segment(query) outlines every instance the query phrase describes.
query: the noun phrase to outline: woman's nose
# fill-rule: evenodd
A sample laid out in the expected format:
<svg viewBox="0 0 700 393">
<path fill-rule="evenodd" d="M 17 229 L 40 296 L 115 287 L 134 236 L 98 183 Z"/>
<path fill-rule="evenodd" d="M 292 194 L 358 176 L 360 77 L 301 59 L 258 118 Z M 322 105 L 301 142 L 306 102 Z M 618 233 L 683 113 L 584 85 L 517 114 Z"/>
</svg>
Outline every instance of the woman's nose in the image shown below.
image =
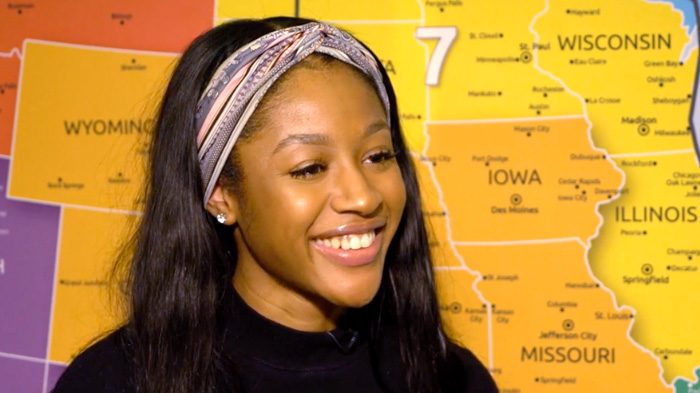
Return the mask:
<svg viewBox="0 0 700 393">
<path fill-rule="evenodd" d="M 380 206 L 382 202 L 382 197 L 371 177 L 367 174 L 363 172 L 361 167 L 354 166 L 343 169 L 336 174 L 335 189 L 330 203 L 332 208 L 339 213 L 353 213 L 364 216 L 371 216 Z"/>
</svg>

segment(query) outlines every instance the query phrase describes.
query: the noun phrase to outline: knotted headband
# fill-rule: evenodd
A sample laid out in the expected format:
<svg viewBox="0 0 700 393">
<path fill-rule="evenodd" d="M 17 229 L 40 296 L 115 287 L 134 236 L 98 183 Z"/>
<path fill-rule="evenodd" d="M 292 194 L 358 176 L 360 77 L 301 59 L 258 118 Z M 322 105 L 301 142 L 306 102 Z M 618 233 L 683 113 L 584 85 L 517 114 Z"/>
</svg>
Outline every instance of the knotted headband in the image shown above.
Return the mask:
<svg viewBox="0 0 700 393">
<path fill-rule="evenodd" d="M 236 51 L 217 69 L 201 97 L 196 110 L 196 120 L 198 152 L 204 189 L 204 203 L 205 207 L 217 182 L 223 167 L 236 141 L 266 92 L 278 78 L 293 66 L 315 52 L 326 54 L 357 68 L 373 80 L 385 108 L 389 125 L 390 109 L 389 100 L 377 62 L 365 47 L 348 34 L 327 24 L 312 22 L 307 24 L 281 29 L 260 37 Z"/>
</svg>

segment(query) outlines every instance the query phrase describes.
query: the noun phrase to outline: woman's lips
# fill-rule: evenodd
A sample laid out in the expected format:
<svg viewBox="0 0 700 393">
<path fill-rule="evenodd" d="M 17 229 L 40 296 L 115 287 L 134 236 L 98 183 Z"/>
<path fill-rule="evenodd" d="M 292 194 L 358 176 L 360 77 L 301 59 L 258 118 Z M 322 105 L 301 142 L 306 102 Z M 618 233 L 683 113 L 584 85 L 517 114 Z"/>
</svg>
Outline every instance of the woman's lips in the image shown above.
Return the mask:
<svg viewBox="0 0 700 393">
<path fill-rule="evenodd" d="M 313 247 L 325 257 L 333 262 L 337 263 L 344 266 L 360 266 L 369 264 L 375 261 L 377 255 L 381 247 L 382 231 L 373 231 L 371 243 L 364 248 L 361 240 L 362 234 L 353 234 L 335 237 L 334 239 L 317 239 L 312 241 Z M 346 243 L 338 247 L 336 247 L 340 241 Z M 348 245 L 351 249 L 345 249 Z M 354 249 L 359 245 L 360 248 Z M 331 245 L 327 244 L 331 241 Z"/>
</svg>

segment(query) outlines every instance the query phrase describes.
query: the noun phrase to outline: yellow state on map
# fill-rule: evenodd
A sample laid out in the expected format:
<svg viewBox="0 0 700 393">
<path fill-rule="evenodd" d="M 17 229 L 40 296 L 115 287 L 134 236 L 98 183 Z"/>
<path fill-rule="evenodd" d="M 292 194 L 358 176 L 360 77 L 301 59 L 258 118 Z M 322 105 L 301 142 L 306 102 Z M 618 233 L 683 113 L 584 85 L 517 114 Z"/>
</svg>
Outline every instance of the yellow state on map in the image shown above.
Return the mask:
<svg viewBox="0 0 700 393">
<path fill-rule="evenodd" d="M 425 118 L 425 79 L 424 51 L 417 40 L 413 39 L 417 25 L 410 24 L 390 25 L 382 24 L 353 24 L 349 25 L 342 24 L 338 26 L 347 30 L 370 47 L 375 52 L 382 62 L 391 80 L 396 93 L 401 124 L 410 149 L 416 151 L 421 150 L 424 144 L 423 125 Z"/>
<path fill-rule="evenodd" d="M 341 2 L 329 0 L 304 0 L 296 2 L 295 0 L 264 0 L 252 2 L 246 2 L 234 0 L 219 0 L 217 4 L 216 17 L 218 22 L 234 19 L 251 18 L 260 18 L 278 16 L 294 16 L 297 11 L 300 17 L 315 19 L 331 22 L 352 21 L 363 24 L 375 21 L 389 21 L 393 23 L 401 22 L 418 23 L 421 13 L 417 2 L 402 1 L 398 2 L 379 2 L 372 0 L 360 0 L 349 2 Z"/>
<path fill-rule="evenodd" d="M 537 70 L 534 65 L 533 36 L 528 27 L 535 14 L 544 6 L 541 2 L 449 1 L 425 1 L 426 26 L 454 26 L 457 30 L 457 36 L 448 51 L 441 69 L 439 84 L 430 89 L 430 120 L 477 119 L 500 119 L 581 114 L 583 110 L 582 104 L 574 97 L 567 93 L 557 81 Z M 435 40 L 432 40 L 430 54 L 435 55 Z"/>
<path fill-rule="evenodd" d="M 599 237 L 594 241 L 590 256 L 593 273 L 612 289 L 618 304 L 631 306 L 637 311 L 632 336 L 642 345 L 654 352 L 663 365 L 664 377 L 669 383 L 678 376 L 693 381 L 695 370 L 700 362 L 700 339 L 697 334 L 700 329 L 700 321 L 691 316 L 691 310 L 700 309 L 700 297 L 694 295 L 700 285 L 700 245 L 697 238 L 700 233 L 700 171 L 694 153 L 638 158 L 621 158 L 616 160 L 627 176 L 626 185 L 620 199 L 600 209 L 606 224 L 602 227 Z"/>
<path fill-rule="evenodd" d="M 127 229 L 133 224 L 134 217 L 116 214 L 102 213 L 64 208 L 62 213 L 61 230 L 61 239 L 55 285 L 54 303 L 51 326 L 49 360 L 59 362 L 68 362 L 98 336 L 117 326 L 123 320 L 123 312 L 118 297 L 117 283 L 109 281 L 112 265 L 124 243 Z"/>
<path fill-rule="evenodd" d="M 476 287 L 491 303 L 492 346 L 494 366 L 492 370 L 501 391 L 540 392 L 669 392 L 658 376 L 659 372 L 655 359 L 633 343 L 627 333 L 631 322 L 629 310 L 616 310 L 611 303 L 609 294 L 597 286 L 587 269 L 586 248 L 574 241 L 560 243 L 480 246 L 460 246 L 459 251 L 472 267 L 482 272 L 484 278 Z M 470 281 L 460 277 L 456 277 L 466 289 Z M 472 326 L 466 323 L 461 326 L 468 335 Z M 467 346 L 481 346 L 480 342 L 466 341 Z"/>
<path fill-rule="evenodd" d="M 621 176 L 601 151 L 593 148 L 589 139 L 585 119 L 579 117 L 571 119 L 518 121 L 478 121 L 460 124 L 429 125 L 430 143 L 426 159 L 434 164 L 434 180 L 442 191 L 442 196 L 451 225 L 452 240 L 460 242 L 569 238 L 574 237 L 584 242 L 596 232 L 600 219 L 594 212 L 598 203 L 614 198 L 621 184 Z"/>
<path fill-rule="evenodd" d="M 54 203 L 131 210 L 138 207 L 143 168 L 149 137 L 154 125 L 154 110 L 170 72 L 170 67 L 175 59 L 175 55 L 73 46 L 55 43 L 26 41 L 23 53 L 22 71 L 8 194 L 12 197 Z"/>
<path fill-rule="evenodd" d="M 593 124 L 593 136 L 596 144 L 612 154 L 618 154 L 685 149 L 693 147 L 688 121 L 697 63 L 697 48 L 683 65 L 680 60 L 685 46 L 691 40 L 682 25 L 682 16 L 667 3 L 632 0 L 609 1 L 601 0 L 550 1 L 550 8 L 537 22 L 534 28 L 541 35 L 541 44 L 551 46 L 550 50 L 540 52 L 540 66 L 558 77 L 585 100 L 589 118 Z"/>
<path fill-rule="evenodd" d="M 411 24 L 418 23 L 421 17 L 421 13 L 418 2 L 412 1 L 387 1 L 365 0 L 356 0 L 349 2 L 342 2 L 331 0 L 300 0 L 300 16 L 329 21 L 355 21 L 365 24 L 370 24 L 374 21 L 406 21 Z"/>
<path fill-rule="evenodd" d="M 216 4 L 216 20 L 219 23 L 234 19 L 256 18 L 260 18 L 276 16 L 293 16 L 295 12 L 295 0 L 263 0 L 251 1 L 229 0 L 218 0 Z"/>
<path fill-rule="evenodd" d="M 415 39 L 415 34 L 420 22 L 420 11 L 415 3 L 400 2 L 390 3 L 381 3 L 365 0 L 348 3 L 341 3 L 324 0 L 315 0 L 300 2 L 300 16 L 330 22 L 348 31 L 370 47 L 379 57 L 392 81 L 397 97 L 403 131 L 411 150 L 422 150 L 424 142 L 423 126 L 426 116 L 425 102 L 426 98 L 425 83 L 426 52 L 419 41 Z M 283 15 L 290 16 L 294 15 L 295 5 L 293 1 L 265 1 L 254 3 L 241 3 L 228 0 L 219 2 L 217 14 L 220 22 L 230 19 L 249 18 L 259 18 Z"/>
</svg>

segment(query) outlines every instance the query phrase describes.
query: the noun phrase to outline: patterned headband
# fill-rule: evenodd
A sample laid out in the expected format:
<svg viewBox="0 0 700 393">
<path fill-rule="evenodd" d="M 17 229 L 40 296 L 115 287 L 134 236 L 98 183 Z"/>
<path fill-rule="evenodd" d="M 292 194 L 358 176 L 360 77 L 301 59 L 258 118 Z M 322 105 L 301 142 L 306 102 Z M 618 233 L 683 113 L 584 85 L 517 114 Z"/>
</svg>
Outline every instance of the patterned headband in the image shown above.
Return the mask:
<svg viewBox="0 0 700 393">
<path fill-rule="evenodd" d="M 388 122 L 390 110 L 389 100 L 378 65 L 373 56 L 357 41 L 348 34 L 327 24 L 313 22 L 306 24 L 275 31 L 261 37 L 237 50 L 217 69 L 198 103 L 196 115 L 196 120 L 198 152 L 203 182 L 205 188 L 204 201 L 205 207 L 217 182 L 222 169 L 236 141 L 254 111 L 271 85 L 283 74 L 293 66 L 315 52 L 326 54 L 353 66 L 372 78 L 385 108 Z"/>
</svg>

